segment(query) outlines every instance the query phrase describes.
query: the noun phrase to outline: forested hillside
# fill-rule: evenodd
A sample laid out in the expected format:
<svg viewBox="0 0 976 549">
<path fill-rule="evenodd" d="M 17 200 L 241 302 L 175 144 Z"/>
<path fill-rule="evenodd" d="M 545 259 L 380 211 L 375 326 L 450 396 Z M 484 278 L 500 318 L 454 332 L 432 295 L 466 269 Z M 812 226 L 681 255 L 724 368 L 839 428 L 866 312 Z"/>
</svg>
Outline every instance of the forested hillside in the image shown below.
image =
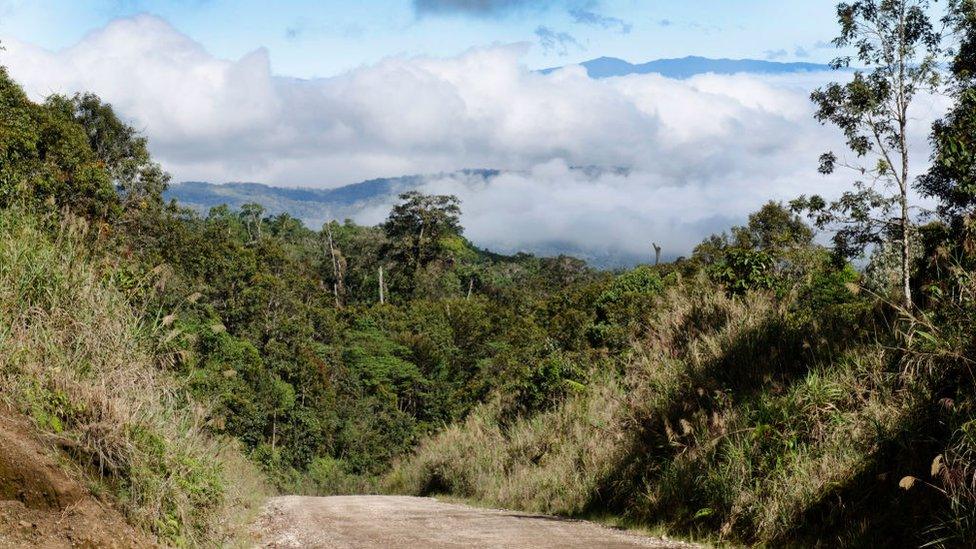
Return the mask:
<svg viewBox="0 0 976 549">
<path fill-rule="evenodd" d="M 976 43 L 976 12 L 970 1 L 960 1 L 947 21 L 957 30 L 949 92 L 956 106 L 933 130 L 933 162 L 917 189 L 940 203 L 938 214 L 918 221 L 906 215 L 908 174 L 890 161 L 872 169 L 892 183 L 883 194 L 860 182 L 835 204 L 814 195 L 760 206 L 743 224 L 704 240 L 686 259 L 614 272 L 598 271 L 571 257 L 503 256 L 478 248 L 465 238 L 459 200 L 407 191 L 377 227 L 334 221 L 312 228 L 287 214 L 268 215 L 261 204 L 212 207 L 206 215 L 162 198 L 169 176 L 149 155 L 146 140 L 95 95 L 55 96 L 36 104 L 0 68 L 0 399 L 50 434 L 80 470 L 138 526 L 175 545 L 213 545 L 230 539 L 234 512 L 248 501 L 234 487 L 259 494 L 263 476 L 282 492 L 316 494 L 383 492 L 453 495 L 502 506 L 576 516 L 608 515 L 681 535 L 726 542 L 783 545 L 966 545 L 976 539 L 976 397 L 972 367 L 976 352 L 976 259 L 972 56 Z M 840 126 L 857 158 L 906 150 L 897 115 L 886 125 L 871 125 L 891 95 L 884 55 L 859 42 L 857 21 L 878 24 L 885 15 L 857 4 L 840 8 L 844 36 L 882 70 L 814 93 L 822 121 Z M 933 48 L 928 20 L 912 10 L 911 48 Z M 906 58 L 895 60 L 916 71 L 920 83 L 938 68 Z M 817 244 L 815 229 L 830 231 L 831 246 Z M 863 270 L 850 262 L 863 253 L 869 258 Z M 827 172 L 838 157 L 822 157 Z"/>
</svg>

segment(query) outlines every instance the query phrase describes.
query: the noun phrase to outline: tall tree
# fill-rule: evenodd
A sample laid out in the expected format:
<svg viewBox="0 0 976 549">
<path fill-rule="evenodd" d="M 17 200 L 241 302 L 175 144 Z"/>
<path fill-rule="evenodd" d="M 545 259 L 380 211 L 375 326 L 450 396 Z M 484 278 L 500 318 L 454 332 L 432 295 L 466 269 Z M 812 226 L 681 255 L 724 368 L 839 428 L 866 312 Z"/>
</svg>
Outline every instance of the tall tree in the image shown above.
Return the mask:
<svg viewBox="0 0 976 549">
<path fill-rule="evenodd" d="M 399 265 L 412 267 L 415 271 L 421 269 L 438 257 L 439 244 L 442 238 L 449 235 L 457 235 L 461 233 L 459 200 L 454 196 L 446 195 L 426 195 L 416 191 L 411 191 L 398 196 L 402 202 L 394 207 L 383 227 L 389 240 L 389 254 Z"/>
<path fill-rule="evenodd" d="M 808 210 L 818 226 L 836 228 L 834 240 L 838 252 L 846 256 L 860 255 L 867 246 L 889 241 L 899 246 L 902 302 L 906 308 L 912 307 L 911 276 L 911 223 L 909 147 L 908 138 L 909 108 L 918 93 L 938 86 L 938 61 L 941 50 L 941 40 L 928 15 L 930 0 L 858 0 L 836 6 L 841 33 L 833 42 L 836 48 L 852 48 L 859 66 L 848 83 L 833 83 L 812 93 L 811 98 L 817 107 L 816 118 L 823 124 L 831 123 L 841 129 L 856 160 L 840 160 L 833 151 L 821 155 L 820 173 L 830 174 L 839 166 L 850 168 L 858 174 L 852 189 L 830 204 L 818 196 L 798 199 L 793 206 Z M 831 62 L 834 68 L 850 68 L 852 56 L 842 56 Z"/>
<path fill-rule="evenodd" d="M 252 242 L 261 241 L 262 233 L 263 216 L 265 212 L 265 208 L 260 204 L 251 202 L 242 205 L 240 209 L 239 216 L 250 234 Z"/>
<path fill-rule="evenodd" d="M 70 113 L 49 104 L 39 105 L 32 102 L 17 83 L 10 79 L 4 67 L 0 66 L 0 206 L 22 200 L 45 202 L 49 200 L 58 207 L 68 207 L 76 213 L 92 218 L 105 219 L 114 218 L 118 211 L 118 196 L 111 184 L 110 176 L 102 161 L 92 149 L 86 134 L 86 129 L 74 120 Z"/>
<path fill-rule="evenodd" d="M 732 227 L 732 235 L 734 244 L 742 248 L 755 249 L 778 252 L 788 248 L 809 246 L 813 242 L 814 232 L 802 219 L 779 202 L 769 201 L 757 211 L 749 215 L 747 225 L 743 227 Z"/>
</svg>

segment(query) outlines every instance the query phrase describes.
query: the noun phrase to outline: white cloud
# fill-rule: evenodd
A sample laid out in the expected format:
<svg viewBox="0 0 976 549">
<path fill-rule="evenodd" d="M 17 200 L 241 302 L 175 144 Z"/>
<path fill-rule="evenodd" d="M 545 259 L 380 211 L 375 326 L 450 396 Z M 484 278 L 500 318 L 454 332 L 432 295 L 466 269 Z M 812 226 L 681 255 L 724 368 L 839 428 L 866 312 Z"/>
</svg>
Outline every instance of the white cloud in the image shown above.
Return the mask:
<svg viewBox="0 0 976 549">
<path fill-rule="evenodd" d="M 605 170 L 595 173 L 570 167 L 560 158 L 520 172 L 506 172 L 487 181 L 477 176 L 453 175 L 429 177 L 420 188 L 424 193 L 455 194 L 461 199 L 466 235 L 480 245 L 499 252 L 529 251 L 546 254 L 567 253 L 584 257 L 604 265 L 624 265 L 652 258 L 651 242 L 663 244 L 666 257 L 685 255 L 706 235 L 724 230 L 741 221 L 745 214 L 770 199 L 788 199 L 809 191 L 788 175 L 771 175 L 759 184 L 748 174 L 730 174 L 719 183 L 696 181 L 681 182 L 667 174 L 650 171 Z M 353 213 L 352 217 L 363 223 L 377 223 L 384 219 L 392 204 L 392 200 L 385 200 Z"/>
<path fill-rule="evenodd" d="M 721 230 L 769 198 L 789 198 L 801 193 L 836 193 L 840 179 L 825 180 L 816 174 L 816 157 L 828 147 L 839 148 L 836 131 L 820 127 L 813 119 L 808 92 L 834 75 L 814 74 L 779 76 L 705 75 L 682 81 L 646 74 L 592 81 L 581 67 L 572 67 L 543 76 L 520 65 L 526 44 L 475 49 L 452 59 L 394 57 L 329 79 L 299 80 L 272 75 L 268 52 L 260 49 L 236 61 L 218 59 L 159 18 L 142 16 L 115 21 L 67 50 L 51 52 L 9 39 L 0 60 L 36 99 L 54 92 L 93 91 L 107 100 L 149 136 L 154 153 L 177 180 L 258 181 L 274 184 L 332 187 L 372 177 L 447 172 L 463 168 L 495 168 L 514 171 L 486 186 L 453 178 L 431 178 L 428 189 L 461 195 L 469 234 L 479 243 L 511 250 L 522 248 L 551 249 L 554 243 L 598 256 L 611 252 L 645 256 L 653 239 L 675 254 L 685 253 L 708 232 Z M 918 116 L 918 158 L 924 158 L 926 124 L 942 110 L 938 105 Z M 566 166 L 629 167 L 629 175 L 611 172 L 594 178 Z M 379 211 L 363 211 L 360 219 L 375 221 Z"/>
</svg>

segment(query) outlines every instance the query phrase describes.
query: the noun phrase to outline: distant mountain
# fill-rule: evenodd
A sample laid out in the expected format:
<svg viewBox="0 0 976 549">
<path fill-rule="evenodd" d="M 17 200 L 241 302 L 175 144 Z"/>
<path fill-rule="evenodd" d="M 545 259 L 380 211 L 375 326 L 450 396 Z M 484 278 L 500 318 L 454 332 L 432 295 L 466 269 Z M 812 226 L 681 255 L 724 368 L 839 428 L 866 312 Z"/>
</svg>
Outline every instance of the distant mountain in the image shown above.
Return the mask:
<svg viewBox="0 0 976 549">
<path fill-rule="evenodd" d="M 340 220 L 350 217 L 372 204 L 391 201 L 392 196 L 420 186 L 428 176 L 412 175 L 392 178 L 378 178 L 331 189 L 297 188 L 274 187 L 258 183 L 234 182 L 219 184 L 190 181 L 171 186 L 164 195 L 167 200 L 172 199 L 205 215 L 210 208 L 224 204 L 234 209 L 251 202 L 261 204 L 271 214 L 287 213 L 300 219 L 313 229 L 325 222 L 335 219 Z M 495 170 L 461 170 L 457 175 L 474 176 L 489 179 L 501 173 Z"/>
<path fill-rule="evenodd" d="M 580 63 L 586 70 L 589 76 L 596 79 L 633 74 L 646 74 L 655 73 L 666 77 L 680 79 L 689 78 L 696 75 L 709 73 L 722 74 L 750 73 L 771 74 L 782 74 L 831 70 L 828 65 L 811 63 L 793 62 L 788 63 L 747 59 L 714 59 L 692 56 L 673 59 L 661 59 L 639 64 L 633 64 L 621 59 L 610 57 L 602 57 Z M 545 75 L 564 67 L 554 67 L 538 71 Z"/>
</svg>

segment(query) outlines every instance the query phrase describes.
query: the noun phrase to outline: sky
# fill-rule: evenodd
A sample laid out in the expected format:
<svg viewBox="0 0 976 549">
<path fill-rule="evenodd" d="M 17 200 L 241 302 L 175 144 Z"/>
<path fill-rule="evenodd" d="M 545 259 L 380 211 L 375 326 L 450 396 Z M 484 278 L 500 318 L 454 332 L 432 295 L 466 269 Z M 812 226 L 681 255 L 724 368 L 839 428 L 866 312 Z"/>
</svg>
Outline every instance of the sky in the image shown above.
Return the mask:
<svg viewBox="0 0 976 549">
<path fill-rule="evenodd" d="M 848 174 L 818 175 L 816 158 L 827 149 L 845 156 L 840 132 L 814 121 L 810 90 L 846 75 L 835 73 L 701 75 L 682 81 L 651 74 L 594 80 L 574 62 L 606 55 L 637 61 L 696 54 L 715 57 L 823 61 L 834 55 L 823 43 L 835 34 L 831 1 L 689 0 L 681 2 L 622 0 L 381 0 L 366 2 L 263 2 L 208 0 L 128 0 L 100 1 L 0 0 L 0 62 L 36 101 L 52 93 L 92 91 L 111 103 L 126 120 L 149 137 L 152 153 L 177 181 L 253 181 L 276 185 L 329 188 L 376 177 L 427 174 L 423 190 L 460 196 L 466 233 L 476 244 L 499 251 L 565 251 L 588 257 L 648 258 L 652 242 L 663 243 L 666 257 L 686 254 L 704 237 L 741 222 L 767 200 L 788 200 L 802 194 L 838 195 L 851 182 Z M 945 99 L 923 96 L 912 113 L 911 140 L 915 171 L 925 164 L 929 126 L 945 109 Z M 449 173 L 466 168 L 493 168 L 505 173 L 490 184 Z M 366 206 L 352 217 L 363 224 L 381 222 L 391 203 Z M 555 65 L 567 67 L 546 75 L 533 70 Z"/>
<path fill-rule="evenodd" d="M 268 49 L 274 73 L 305 78 L 329 76 L 395 55 L 455 56 L 474 46 L 527 42 L 536 45 L 524 61 L 535 69 L 603 56 L 619 57 L 633 62 L 689 55 L 742 58 L 827 61 L 832 53 L 822 45 L 836 33 L 832 2 L 821 0 L 575 0 L 300 0 L 268 2 L 264 0 L 0 0 L 0 36 L 16 38 L 51 50 L 66 48 L 115 19 L 146 13 L 158 15 L 219 58 L 236 59 L 261 46 Z M 556 37 L 547 46 L 545 36 Z"/>
</svg>

